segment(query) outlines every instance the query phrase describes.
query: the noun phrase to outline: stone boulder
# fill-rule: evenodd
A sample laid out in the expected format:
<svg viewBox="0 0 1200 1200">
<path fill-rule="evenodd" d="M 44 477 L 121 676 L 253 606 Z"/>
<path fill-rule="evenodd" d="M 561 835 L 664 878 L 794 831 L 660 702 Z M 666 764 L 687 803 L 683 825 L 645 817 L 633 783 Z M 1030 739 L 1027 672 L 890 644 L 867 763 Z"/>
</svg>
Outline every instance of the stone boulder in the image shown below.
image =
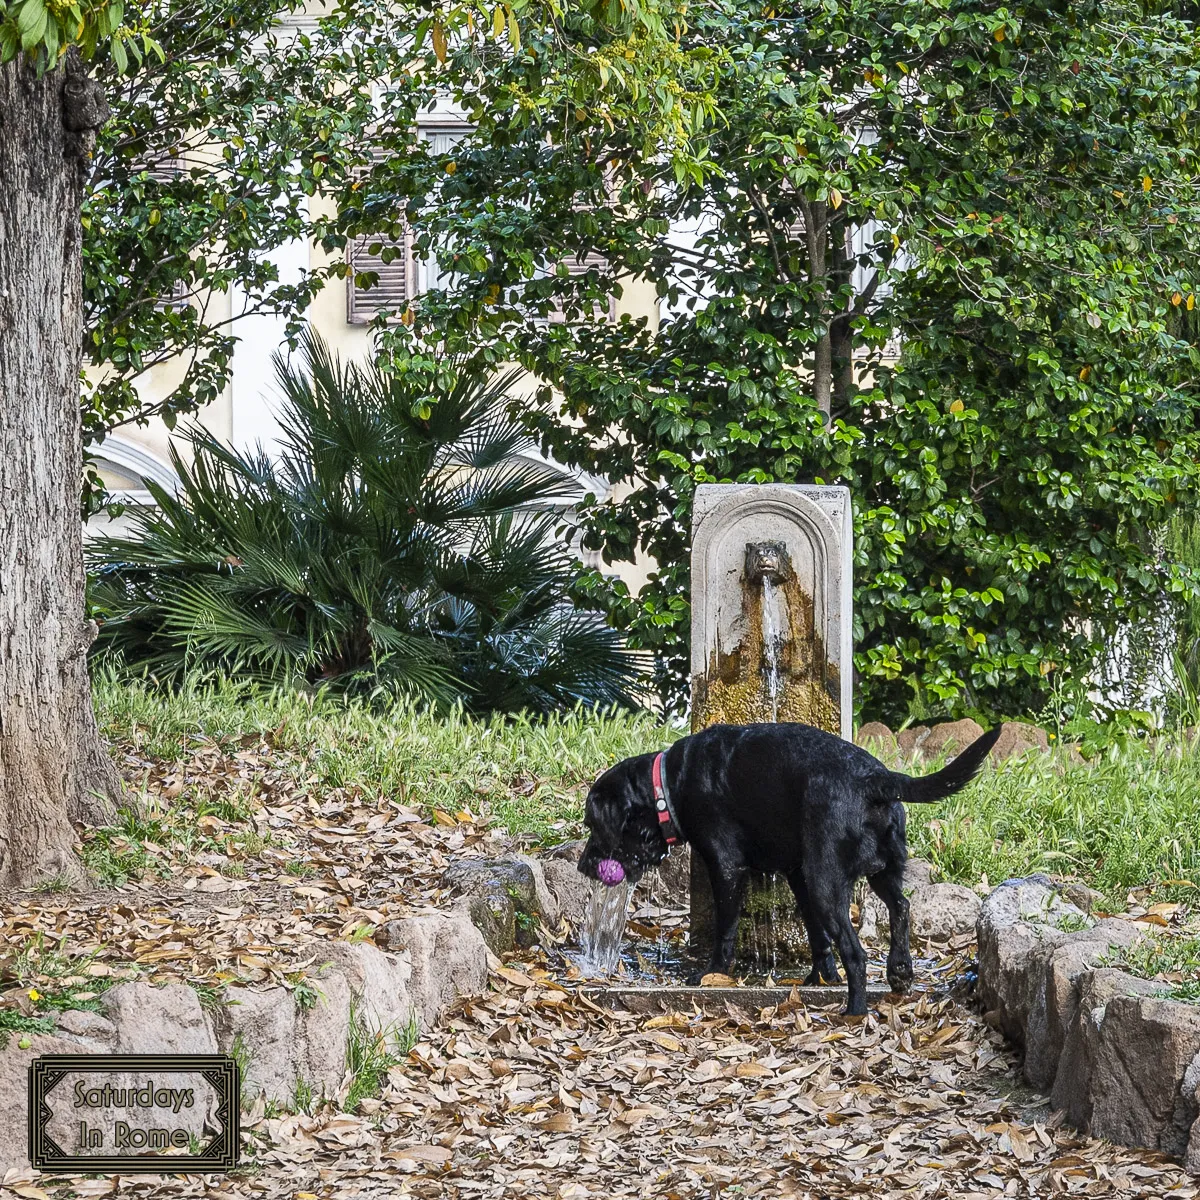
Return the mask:
<svg viewBox="0 0 1200 1200">
<path fill-rule="evenodd" d="M 1161 984 L 1139 979 L 1113 968 L 1099 968 L 1084 972 L 1079 979 L 1076 995 L 1075 1016 L 1069 1024 L 1050 1095 L 1052 1107 L 1062 1111 L 1068 1124 L 1085 1131 L 1089 1129 L 1093 1113 L 1093 1079 L 1108 1002 L 1117 997 L 1153 997 L 1162 995 L 1166 988 Z"/>
<path fill-rule="evenodd" d="M 888 726 L 880 722 L 868 722 L 860 727 L 855 736 L 855 744 L 879 758 L 886 758 L 894 756 L 898 749 L 896 736 Z"/>
<path fill-rule="evenodd" d="M 554 896 L 562 919 L 577 929 L 584 920 L 592 889 L 592 881 L 580 874 L 575 863 L 567 858 L 551 858 L 542 860 L 542 869 L 547 886 Z"/>
<path fill-rule="evenodd" d="M 872 891 L 864 879 L 856 892 L 859 906 L 859 936 L 871 941 L 888 938 L 890 933 L 890 922 L 886 907 L 881 899 Z M 905 866 L 903 889 L 910 897 L 917 889 L 932 884 L 934 870 L 933 865 L 921 859 L 909 859 Z"/>
<path fill-rule="evenodd" d="M 903 758 L 910 759 L 916 754 L 928 737 L 931 731 L 929 727 L 924 725 L 918 725 L 904 729 L 895 735 L 897 746 L 900 754 Z"/>
<path fill-rule="evenodd" d="M 450 912 L 430 911 L 392 921 L 377 932 L 375 941 L 391 951 L 407 951 L 411 972 L 408 982 L 409 995 L 424 1028 L 431 1028 L 443 1011 L 462 997 L 480 995 L 486 989 L 489 951 L 482 935 L 462 908 Z"/>
<path fill-rule="evenodd" d="M 579 839 L 558 844 L 545 852 L 542 859 L 559 859 L 573 863 L 578 863 L 586 846 L 586 839 Z"/>
<path fill-rule="evenodd" d="M 1198 1115 L 1194 1087 L 1190 1096 L 1180 1091 L 1186 1073 L 1200 1050 L 1200 1007 L 1162 998 L 1121 995 L 1108 1000 L 1100 1025 L 1098 1050 L 1093 1064 L 1090 1090 L 1093 1098 L 1089 1132 L 1126 1145 L 1147 1146 L 1180 1158 L 1187 1148 L 1189 1132 Z"/>
<path fill-rule="evenodd" d="M 1047 733 L 1040 728 L 1026 723 L 1013 721 L 1002 724 L 999 738 L 988 755 L 995 764 L 1013 758 L 1018 758 L 1031 751 L 1046 752 L 1050 749 Z"/>
<path fill-rule="evenodd" d="M 937 758 L 941 756 L 952 757 L 960 753 L 984 733 L 982 728 L 974 719 L 966 718 L 957 721 L 940 723 L 932 727 L 920 745 L 920 752 L 926 760 Z"/>
<path fill-rule="evenodd" d="M 914 941 L 944 941 L 974 932 L 981 905 L 980 898 L 968 887 L 949 883 L 919 885 L 910 896 L 910 933 Z"/>
<path fill-rule="evenodd" d="M 1042 989 L 1045 947 L 1061 943 L 1069 933 L 1095 924 L 1091 917 L 1061 897 L 1053 880 L 1043 874 L 1009 880 L 994 889 L 981 905 L 977 923 L 978 961 L 978 994 L 986 1016 L 1009 1037 L 1023 1047 L 1029 1013 Z"/>
<path fill-rule="evenodd" d="M 86 1052 L 78 1042 L 51 1035 L 31 1035 L 28 1048 L 20 1049 L 21 1035 L 11 1033 L 7 1044 L 0 1052 L 0 1181 L 10 1171 L 29 1170 L 27 1131 L 28 1107 L 28 1072 L 30 1063 L 40 1056 L 54 1054 L 77 1054 Z"/>
<path fill-rule="evenodd" d="M 515 945 L 530 946 L 537 940 L 537 922 L 546 917 L 541 904 L 555 904 L 540 868 L 536 874 L 531 860 L 523 857 L 500 860 L 463 859 L 452 863 L 444 873 L 440 884 L 452 894 L 466 899 L 464 909 L 480 930 L 493 953 L 502 956 Z"/>
<path fill-rule="evenodd" d="M 934 877 L 936 870 L 933 864 L 925 860 L 917 858 L 909 858 L 905 865 L 903 880 L 903 887 L 907 895 L 917 888 L 934 883 Z"/>
<path fill-rule="evenodd" d="M 186 985 L 178 984 L 156 987 L 140 982 L 125 982 L 105 991 L 101 1002 L 114 1029 L 112 1052 L 122 1054 L 216 1054 L 218 1049 L 212 1022 L 200 1003 L 197 993 Z"/>
<path fill-rule="evenodd" d="M 74 1053 L 95 1052 L 111 1052 L 117 1036 L 116 1026 L 107 1018 L 96 1012 L 86 1010 L 68 1009 L 57 1013 L 55 1035 L 79 1043 Z"/>
<path fill-rule="evenodd" d="M 231 987 L 226 990 L 224 1003 L 215 1015 L 214 1023 L 221 1051 L 228 1054 L 237 1053 L 243 1062 L 242 1087 L 244 1098 L 251 1100 L 261 1094 L 271 1100 L 287 1102 L 292 1101 L 299 1079 L 309 1083 L 317 1094 L 334 1092 L 343 1077 L 317 1079 L 297 1032 L 298 1019 L 297 1006 L 290 989 L 280 986 L 259 990 L 247 987 Z M 346 1027 L 326 1041 L 335 1041 L 339 1035 L 344 1048 Z M 342 1018 L 348 1028 L 348 999 Z M 323 1008 L 327 1002 L 319 1000 Z"/>
<path fill-rule="evenodd" d="M 1069 1029 L 1077 1016 L 1080 982 L 1085 973 L 1104 962 L 1115 951 L 1131 947 L 1144 936 L 1133 923 L 1109 918 L 1088 928 L 1069 932 L 1057 943 L 1046 941 L 1032 956 L 1032 983 L 1023 1039 L 1024 1053 L 1023 1073 L 1030 1085 L 1047 1092 L 1054 1082 Z M 1039 969 L 1041 974 L 1040 987 L 1036 976 Z"/>
</svg>

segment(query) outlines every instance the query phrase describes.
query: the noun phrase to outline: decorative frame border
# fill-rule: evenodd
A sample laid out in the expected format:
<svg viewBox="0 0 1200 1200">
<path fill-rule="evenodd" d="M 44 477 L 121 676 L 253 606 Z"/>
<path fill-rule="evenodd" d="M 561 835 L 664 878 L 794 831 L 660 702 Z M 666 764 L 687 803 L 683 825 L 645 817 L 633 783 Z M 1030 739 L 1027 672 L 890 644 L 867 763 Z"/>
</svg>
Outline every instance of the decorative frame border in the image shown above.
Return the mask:
<svg viewBox="0 0 1200 1200">
<path fill-rule="evenodd" d="M 31 1165 L 38 1170 L 83 1173 L 205 1173 L 230 1171 L 237 1165 L 240 1143 L 240 1074 L 237 1062 L 228 1055 L 182 1055 L 67 1054 L 41 1056 L 29 1064 L 28 1148 Z M 166 1072 L 179 1074 L 198 1073 L 213 1086 L 220 1098 L 216 1115 L 222 1128 L 198 1155 L 156 1155 L 152 1152 L 126 1155 L 69 1155 L 45 1131 L 53 1112 L 46 1098 L 68 1073 Z"/>
</svg>

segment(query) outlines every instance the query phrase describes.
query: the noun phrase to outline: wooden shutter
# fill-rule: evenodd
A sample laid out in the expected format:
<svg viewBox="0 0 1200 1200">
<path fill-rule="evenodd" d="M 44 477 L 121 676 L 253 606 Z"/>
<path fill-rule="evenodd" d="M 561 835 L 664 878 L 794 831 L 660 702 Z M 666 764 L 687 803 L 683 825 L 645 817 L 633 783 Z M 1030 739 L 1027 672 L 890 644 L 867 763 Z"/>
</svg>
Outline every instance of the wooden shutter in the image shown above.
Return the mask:
<svg viewBox="0 0 1200 1200">
<path fill-rule="evenodd" d="M 569 276 L 577 277 L 594 268 L 603 273 L 608 264 L 608 260 L 602 253 L 590 252 L 581 257 L 577 256 L 563 260 Z M 610 295 L 607 306 L 597 303 L 594 311 L 595 319 L 615 320 L 615 299 Z M 567 318 L 563 310 L 561 302 L 556 296 L 553 301 L 548 317 L 549 322 L 560 323 L 565 322 Z"/>
<path fill-rule="evenodd" d="M 366 234 L 355 237 L 348 248 L 348 261 L 353 272 L 347 281 L 347 321 L 351 324 L 368 324 L 382 312 L 391 312 L 398 317 L 412 297 L 413 263 L 411 240 L 406 226 L 401 239 L 393 240 L 378 234 Z M 377 275 L 377 282 L 371 287 L 356 286 L 355 275 L 369 271 Z M 385 248 L 399 251 L 388 263 L 383 260 Z M 371 254 L 372 246 L 379 248 L 379 253 Z"/>
</svg>

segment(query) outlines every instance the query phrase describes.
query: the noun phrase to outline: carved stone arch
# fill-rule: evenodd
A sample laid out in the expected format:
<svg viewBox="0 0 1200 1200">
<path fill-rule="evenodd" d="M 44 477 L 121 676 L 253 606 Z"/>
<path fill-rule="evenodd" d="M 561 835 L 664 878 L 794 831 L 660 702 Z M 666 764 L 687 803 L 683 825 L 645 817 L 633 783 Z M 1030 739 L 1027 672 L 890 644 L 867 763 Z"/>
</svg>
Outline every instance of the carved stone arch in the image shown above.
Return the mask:
<svg viewBox="0 0 1200 1200">
<path fill-rule="evenodd" d="M 786 585 L 789 645 L 781 687 L 797 689 L 817 684 L 835 708 L 820 721 L 847 738 L 852 737 L 852 515 L 848 488 L 779 484 L 703 485 L 697 489 L 694 507 L 692 559 L 692 633 L 693 729 L 723 719 L 772 719 L 744 697 L 731 712 L 716 711 L 712 703 L 717 677 L 729 692 L 732 672 L 757 673 L 761 657 L 755 605 L 747 602 L 746 552 L 748 545 L 777 544 L 784 549 L 791 577 Z M 804 707 L 789 709 L 785 701 L 778 719 L 797 719 L 807 711 Z M 737 683 L 743 692 L 753 683 L 748 678 Z"/>
</svg>

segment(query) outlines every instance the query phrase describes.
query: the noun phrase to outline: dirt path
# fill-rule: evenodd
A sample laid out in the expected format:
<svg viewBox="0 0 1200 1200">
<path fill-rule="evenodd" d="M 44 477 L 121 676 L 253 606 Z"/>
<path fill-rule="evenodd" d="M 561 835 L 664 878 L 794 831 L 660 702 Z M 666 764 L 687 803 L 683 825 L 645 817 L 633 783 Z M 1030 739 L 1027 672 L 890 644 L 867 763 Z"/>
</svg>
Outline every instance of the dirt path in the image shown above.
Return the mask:
<svg viewBox="0 0 1200 1200">
<path fill-rule="evenodd" d="M 859 1025 L 789 1004 L 754 1015 L 641 1017 L 604 1011 L 553 982 L 508 969 L 487 999 L 469 1004 L 389 1075 L 381 1099 L 366 1102 L 362 1115 L 250 1116 L 246 1123 L 257 1147 L 256 1162 L 229 1178 L 82 1180 L 64 1195 L 278 1197 L 299 1200 L 380 1200 L 401 1196 L 463 1198 L 703 1197 L 871 1197 L 973 1198 L 1074 1196 L 1191 1198 L 1200 1194 L 1196 1183 L 1155 1155 L 1119 1149 L 1056 1127 L 1017 1090 L 1010 1060 L 997 1036 L 956 1000 L 924 998 L 882 1009 Z M 35 1186 L 59 1195 L 43 1176 Z"/>
</svg>

